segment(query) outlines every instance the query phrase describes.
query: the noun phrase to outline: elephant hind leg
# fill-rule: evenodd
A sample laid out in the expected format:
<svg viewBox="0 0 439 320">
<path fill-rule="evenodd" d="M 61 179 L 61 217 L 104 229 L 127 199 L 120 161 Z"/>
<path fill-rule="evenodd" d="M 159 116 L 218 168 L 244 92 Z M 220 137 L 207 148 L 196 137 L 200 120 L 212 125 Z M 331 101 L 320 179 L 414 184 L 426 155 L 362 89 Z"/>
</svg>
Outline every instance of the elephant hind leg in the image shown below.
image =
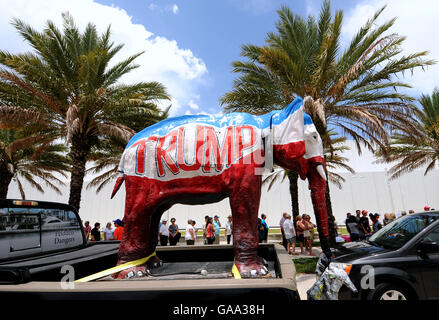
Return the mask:
<svg viewBox="0 0 439 320">
<path fill-rule="evenodd" d="M 235 264 L 242 277 L 260 276 L 265 275 L 268 271 L 264 264 L 262 259 L 257 254 L 259 243 L 258 238 L 257 221 L 261 191 L 261 176 L 249 175 L 241 181 L 239 186 L 233 191 L 229 197 L 233 220 L 233 241 Z"/>
</svg>

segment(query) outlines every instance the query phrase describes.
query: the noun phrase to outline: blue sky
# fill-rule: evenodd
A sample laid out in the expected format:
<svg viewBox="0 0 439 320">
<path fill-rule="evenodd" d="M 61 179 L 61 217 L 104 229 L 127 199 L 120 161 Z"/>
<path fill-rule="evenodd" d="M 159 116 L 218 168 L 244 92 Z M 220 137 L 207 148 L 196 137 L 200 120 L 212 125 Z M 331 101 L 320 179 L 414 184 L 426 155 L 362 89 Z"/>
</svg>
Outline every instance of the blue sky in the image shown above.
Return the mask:
<svg viewBox="0 0 439 320">
<path fill-rule="evenodd" d="M 143 24 L 152 33 L 177 41 L 180 48 L 188 48 L 205 63 L 208 71 L 203 77 L 203 81 L 199 88 L 200 99 L 197 103 L 201 110 L 208 112 L 220 112 L 219 97 L 232 88 L 234 75 L 231 71 L 231 62 L 240 58 L 240 49 L 243 44 L 250 44 L 263 45 L 267 32 L 274 31 L 277 18 L 276 10 L 280 8 L 282 4 L 287 4 L 296 14 L 307 15 L 311 7 L 320 8 L 321 1 L 287 1 L 271 0 L 235 1 L 231 0 L 217 1 L 194 0 L 176 1 L 98 0 L 99 3 L 116 6 L 125 9 L 135 23 Z M 333 10 L 337 8 L 349 8 L 349 1 L 332 1 Z M 172 9 L 175 4 L 179 10 L 174 13 Z"/>
<path fill-rule="evenodd" d="M 211 113 L 221 112 L 218 98 L 231 89 L 235 75 L 231 73 L 231 62 L 240 59 L 240 49 L 243 44 L 263 45 L 267 32 L 275 31 L 275 24 L 278 18 L 276 10 L 284 3 L 295 13 L 304 16 L 311 14 L 318 16 L 323 0 L 217 0 L 213 1 L 201 0 L 40 0 L 36 1 L 20 0 L 0 0 L 0 41 L 2 49 L 15 53 L 32 50 L 10 25 L 11 18 L 18 17 L 41 31 L 48 19 L 61 26 L 61 13 L 69 10 L 81 30 L 91 20 L 102 32 L 111 23 L 114 43 L 125 43 L 124 49 L 114 59 L 114 63 L 142 50 L 146 52 L 135 61 L 141 66 L 123 78 L 123 82 L 160 81 L 165 85 L 172 96 L 171 115 L 206 112 Z M 429 58 L 439 60 L 439 41 L 432 41 L 430 30 L 439 30 L 439 0 L 421 0 L 422 5 L 413 0 L 332 0 L 332 11 L 344 10 L 344 20 L 341 37 L 346 43 L 365 21 L 378 9 L 388 4 L 381 18 L 381 23 L 396 16 L 397 21 L 391 31 L 408 37 L 402 48 L 406 54 L 426 50 L 430 51 Z M 413 85 L 414 89 L 408 91 L 415 96 L 424 93 L 431 93 L 434 87 L 439 86 L 439 65 L 428 68 L 427 72 L 415 71 L 413 78 L 408 72 L 404 80 Z"/>
</svg>

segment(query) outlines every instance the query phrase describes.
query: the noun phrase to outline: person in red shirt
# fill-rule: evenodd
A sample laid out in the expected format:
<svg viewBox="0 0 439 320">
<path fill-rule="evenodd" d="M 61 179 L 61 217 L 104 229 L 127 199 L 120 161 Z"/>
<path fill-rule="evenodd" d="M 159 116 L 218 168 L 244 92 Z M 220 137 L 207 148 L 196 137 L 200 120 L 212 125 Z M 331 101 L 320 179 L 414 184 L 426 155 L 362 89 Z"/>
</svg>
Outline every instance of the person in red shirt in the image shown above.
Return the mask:
<svg viewBox="0 0 439 320">
<path fill-rule="evenodd" d="M 113 238 L 110 240 L 122 240 L 123 230 L 123 222 L 119 219 L 112 221 L 114 222 L 115 230 L 113 234 Z"/>
</svg>

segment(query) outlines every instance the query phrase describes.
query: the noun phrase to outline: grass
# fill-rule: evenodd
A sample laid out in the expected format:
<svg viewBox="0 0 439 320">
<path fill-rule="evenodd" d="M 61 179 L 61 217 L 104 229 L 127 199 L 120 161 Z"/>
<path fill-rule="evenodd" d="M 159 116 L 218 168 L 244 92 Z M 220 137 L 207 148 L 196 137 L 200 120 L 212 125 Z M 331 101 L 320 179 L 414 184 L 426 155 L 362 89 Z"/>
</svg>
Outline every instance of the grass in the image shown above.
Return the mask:
<svg viewBox="0 0 439 320">
<path fill-rule="evenodd" d="M 297 275 L 304 273 L 305 274 L 314 274 L 316 269 L 317 261 L 318 263 L 318 259 L 317 257 L 315 258 L 308 258 L 294 259 L 293 261 L 295 265 Z"/>
</svg>

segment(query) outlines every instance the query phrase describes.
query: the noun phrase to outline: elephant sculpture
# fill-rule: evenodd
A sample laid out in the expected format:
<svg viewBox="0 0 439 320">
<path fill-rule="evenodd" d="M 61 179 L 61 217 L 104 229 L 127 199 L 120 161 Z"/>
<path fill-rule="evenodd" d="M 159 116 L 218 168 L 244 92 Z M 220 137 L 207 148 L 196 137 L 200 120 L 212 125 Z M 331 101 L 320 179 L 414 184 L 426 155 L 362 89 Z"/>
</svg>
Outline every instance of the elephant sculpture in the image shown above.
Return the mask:
<svg viewBox="0 0 439 320">
<path fill-rule="evenodd" d="M 235 265 L 242 277 L 264 275 L 267 271 L 262 260 L 257 254 L 258 244 L 257 219 L 260 200 L 263 168 L 270 167 L 270 159 L 284 168 L 296 171 L 302 179 L 308 179 L 318 229 L 324 252 L 330 252 L 327 245 L 328 227 L 325 199 L 326 180 L 322 141 L 310 117 L 304 110 L 302 99 L 298 97 L 284 109 L 261 115 L 253 115 L 246 113 L 234 113 L 215 115 L 193 115 L 169 118 L 146 128 L 132 137 L 121 158 L 118 170 L 119 174 L 111 198 L 125 181 L 126 195 L 123 238 L 120 245 L 118 265 L 153 254 L 158 243 L 158 227 L 162 214 L 174 204 L 203 204 L 216 202 L 229 197 L 233 220 L 233 242 Z M 160 263 L 158 256 L 153 256 L 145 265 L 133 267 L 118 274 L 117 278 L 124 278 L 130 273 L 136 275 Z"/>
</svg>

